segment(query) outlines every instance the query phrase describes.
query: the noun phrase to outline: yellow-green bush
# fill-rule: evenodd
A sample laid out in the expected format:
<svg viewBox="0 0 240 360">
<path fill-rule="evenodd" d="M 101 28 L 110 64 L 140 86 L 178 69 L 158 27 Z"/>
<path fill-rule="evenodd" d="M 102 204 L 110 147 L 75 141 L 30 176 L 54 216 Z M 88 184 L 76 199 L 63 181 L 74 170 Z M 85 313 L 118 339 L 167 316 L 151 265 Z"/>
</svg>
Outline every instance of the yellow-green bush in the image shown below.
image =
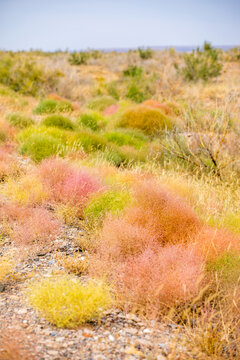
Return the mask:
<svg viewBox="0 0 240 360">
<path fill-rule="evenodd" d="M 70 130 L 74 130 L 74 126 L 73 122 L 69 119 L 60 115 L 52 115 L 47 117 L 40 123 L 43 125 L 47 127 L 56 127 L 62 129 Z"/>
<path fill-rule="evenodd" d="M 37 135 L 33 135 L 26 139 L 26 140 L 22 145 L 20 149 L 20 153 L 23 155 L 27 155 L 30 156 L 33 161 L 38 162 L 53 155 L 59 155 L 59 156 L 63 155 L 65 150 L 64 149 L 60 141 L 51 136 L 43 134 L 35 134 Z"/>
<path fill-rule="evenodd" d="M 37 177 L 33 175 L 26 175 L 20 179 L 20 181 L 9 179 L 7 183 L 4 191 L 5 195 L 13 201 L 18 203 L 22 205 L 40 204 L 47 199 L 47 194 L 43 187 L 43 185 Z"/>
<path fill-rule="evenodd" d="M 11 125 L 20 129 L 22 129 L 33 125 L 34 124 L 34 120 L 25 116 L 25 115 L 20 114 L 16 113 L 12 113 L 14 114 L 9 114 L 7 117 L 7 119 Z"/>
<path fill-rule="evenodd" d="M 83 283 L 78 277 L 63 275 L 53 278 L 54 277 L 40 280 L 36 280 L 29 284 L 27 292 L 27 296 L 31 305 L 47 320 L 58 327 L 73 328 L 78 326 L 86 322 L 99 318 L 104 310 L 112 305 L 112 297 L 109 288 L 102 283 L 98 283 L 91 281 L 87 283 Z"/>
<path fill-rule="evenodd" d="M 4 280 L 5 281 L 7 275 L 9 275 L 13 270 L 14 266 L 14 262 L 11 256 L 7 255 L 3 255 L 5 256 L 0 256 L 0 282 L 1 284 Z"/>
<path fill-rule="evenodd" d="M 99 195 L 92 198 L 86 207 L 84 211 L 84 215 L 87 222 L 90 227 L 96 225 L 100 225 L 107 213 L 110 213 L 114 215 L 118 215 L 131 200 L 131 195 L 126 191 L 118 191 L 110 190 Z"/>
<path fill-rule="evenodd" d="M 155 109 L 142 105 L 138 105 L 140 106 L 133 107 L 125 110 L 120 117 L 118 125 L 119 127 L 128 128 L 138 129 L 144 132 L 145 134 L 150 135 L 158 134 L 165 130 L 169 130 L 173 129 L 174 125 L 174 121 L 170 118 L 157 109 Z"/>
<path fill-rule="evenodd" d="M 73 111 L 73 108 L 70 102 L 66 101 L 59 101 L 52 99 L 47 99 L 40 101 L 40 102 L 36 108 L 34 109 L 34 113 L 37 114 L 49 114 L 58 112 L 62 112 L 64 113 Z"/>
<path fill-rule="evenodd" d="M 140 136 L 135 135 L 133 132 L 129 131 L 119 130 L 115 130 L 117 131 L 114 131 L 103 134 L 103 137 L 108 141 L 116 144 L 120 146 L 128 145 L 133 147 L 137 149 L 139 149 L 143 147 L 145 143 Z"/>
</svg>

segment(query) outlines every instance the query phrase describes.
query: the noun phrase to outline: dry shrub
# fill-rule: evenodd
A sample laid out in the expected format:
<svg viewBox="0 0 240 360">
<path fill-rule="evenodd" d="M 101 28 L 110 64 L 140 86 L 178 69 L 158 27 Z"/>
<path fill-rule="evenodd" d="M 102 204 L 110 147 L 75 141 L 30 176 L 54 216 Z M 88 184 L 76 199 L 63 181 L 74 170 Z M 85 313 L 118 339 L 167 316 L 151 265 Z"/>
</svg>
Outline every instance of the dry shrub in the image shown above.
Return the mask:
<svg viewBox="0 0 240 360">
<path fill-rule="evenodd" d="M 142 103 L 142 104 L 153 108 L 160 109 L 164 114 L 172 116 L 174 115 L 174 113 L 170 107 L 169 107 L 165 104 L 163 104 L 155 100 L 151 99 L 149 100 L 147 100 Z"/>
<path fill-rule="evenodd" d="M 3 328 L 5 329 L 1 329 L 0 340 L 0 360 L 37 360 L 35 348 L 35 344 L 33 344 L 33 339 L 29 340 L 24 332 L 17 329 L 9 329 Z"/>
<path fill-rule="evenodd" d="M 127 222 L 148 229 L 149 233 L 153 234 L 156 240 L 157 241 L 162 244 L 171 243 L 179 243 L 189 241 L 195 236 L 196 232 L 200 230 L 202 226 L 201 222 L 191 208 L 180 198 L 172 194 L 163 187 L 153 181 L 144 181 L 135 186 L 135 195 L 136 205 L 130 208 L 127 212 L 125 218 Z"/>
<path fill-rule="evenodd" d="M 115 261 L 119 260 L 123 261 L 126 256 L 138 254 L 142 253 L 147 247 L 156 245 L 156 240 L 154 235 L 151 230 L 140 225 L 134 224 L 129 223 L 125 218 L 114 218 L 110 216 L 104 221 L 103 228 L 100 235 L 100 238 L 96 245 L 99 254 L 101 254 L 102 258 L 108 258 Z"/>
<path fill-rule="evenodd" d="M 4 181 L 7 177 L 16 176 L 19 172 L 19 167 L 14 156 L 14 154 L 13 156 L 9 150 L 4 147 L 0 147 L 0 181 Z"/>
<path fill-rule="evenodd" d="M 116 285 L 126 304 L 131 310 L 138 311 L 143 311 L 149 316 L 154 316 L 158 315 L 167 308 L 182 304 L 194 298 L 198 293 L 203 275 L 204 267 L 201 258 L 195 255 L 191 247 L 185 247 L 177 245 L 171 245 L 163 248 L 159 247 L 157 250 L 147 249 L 138 256 L 131 257 L 119 266 L 119 270 L 116 277 Z"/>
<path fill-rule="evenodd" d="M 50 243 L 61 231 L 60 224 L 46 209 L 40 208 L 29 208 L 30 215 L 28 217 L 20 218 L 17 224 L 14 224 L 13 228 L 13 232 L 12 236 L 15 243 L 20 246 L 26 246 L 30 245 L 35 244 L 41 245 Z"/>
<path fill-rule="evenodd" d="M 10 254 L 6 254 L 2 256 L 0 256 L 0 283 L 5 281 L 7 275 L 8 275 L 12 272 L 14 268 L 15 262 L 11 255 Z"/>
<path fill-rule="evenodd" d="M 0 220 L 3 226 L 4 231 L 12 237 L 14 241 L 17 245 L 30 245 L 35 243 L 40 245 L 51 242 L 61 231 L 61 223 L 54 218 L 49 211 L 43 208 L 37 207 L 32 207 L 20 206 L 16 204 L 9 203 L 5 203 L 0 205 Z"/>
<path fill-rule="evenodd" d="M 48 195 L 44 189 L 42 183 L 38 177 L 32 174 L 28 174 L 21 178 L 20 181 L 10 179 L 7 183 L 5 193 L 11 200 L 23 205 L 32 205 L 37 204 L 39 205 L 46 200 Z"/>
<path fill-rule="evenodd" d="M 140 105 L 135 107 L 127 109 L 123 112 L 121 116 L 118 124 L 120 127 L 138 129 L 142 131 L 148 135 L 155 135 L 160 133 L 166 129 L 171 130 L 175 124 L 171 118 L 166 115 L 158 109 L 154 108 L 144 105 Z"/>
<path fill-rule="evenodd" d="M 35 309 L 39 311 L 42 316 L 51 323 L 58 327 L 75 328 L 84 323 L 100 318 L 104 310 L 105 310 L 112 306 L 113 302 L 113 298 L 109 288 L 102 282 L 89 281 L 85 284 L 77 276 L 63 275 L 62 276 L 46 278 L 32 281 L 29 285 L 26 294 L 30 303 Z"/>
<path fill-rule="evenodd" d="M 90 195 L 97 192 L 101 190 L 102 186 L 96 177 L 94 177 L 87 173 L 86 170 L 80 170 L 75 168 L 70 165 L 67 161 L 58 159 L 50 159 L 42 162 L 38 169 L 39 173 L 49 192 L 52 200 L 66 204 L 70 204 L 82 208 L 85 203 L 88 199 Z"/>
<path fill-rule="evenodd" d="M 213 260 L 220 256 L 221 254 L 235 252 L 240 254 L 240 238 L 238 235 L 230 233 L 228 230 L 221 230 L 210 228 L 205 227 L 198 235 L 195 240 L 195 244 L 194 245 L 196 249 L 197 253 L 201 253 L 207 260 Z"/>
</svg>

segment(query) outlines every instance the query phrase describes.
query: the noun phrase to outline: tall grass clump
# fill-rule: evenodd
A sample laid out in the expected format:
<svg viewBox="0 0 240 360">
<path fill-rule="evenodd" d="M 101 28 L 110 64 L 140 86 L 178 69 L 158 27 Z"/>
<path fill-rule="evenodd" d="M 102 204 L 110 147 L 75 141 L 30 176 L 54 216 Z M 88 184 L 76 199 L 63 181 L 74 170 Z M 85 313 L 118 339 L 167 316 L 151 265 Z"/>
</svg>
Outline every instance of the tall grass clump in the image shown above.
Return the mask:
<svg viewBox="0 0 240 360">
<path fill-rule="evenodd" d="M 56 127 L 61 129 L 70 130 L 74 130 L 75 127 L 72 121 L 69 119 L 60 115 L 51 115 L 42 120 L 41 124 L 44 126 L 49 127 Z"/>
<path fill-rule="evenodd" d="M 71 276 L 57 276 L 59 277 L 36 280 L 29 284 L 27 292 L 27 296 L 30 303 L 46 320 L 58 327 L 69 328 L 75 328 L 84 323 L 95 320 L 100 318 L 103 312 L 112 305 L 112 296 L 108 288 L 102 283 L 91 281 L 85 284 L 80 281 L 77 277 Z"/>
<path fill-rule="evenodd" d="M 59 101 L 52 99 L 43 99 L 45 100 L 41 100 L 37 107 L 34 109 L 34 113 L 37 114 L 41 115 L 42 114 L 49 114 L 57 112 L 69 113 L 69 112 L 73 111 L 73 107 L 70 102 L 66 101 Z"/>
<path fill-rule="evenodd" d="M 36 162 L 39 162 L 44 159 L 52 156 L 53 155 L 63 155 L 64 151 L 64 149 L 60 141 L 53 137 L 48 135 L 42 134 L 38 134 L 28 137 L 26 140 L 21 146 L 20 150 L 20 154 L 30 156 L 31 159 Z"/>
<path fill-rule="evenodd" d="M 17 128 L 21 129 L 34 125 L 34 120 L 30 118 L 18 113 L 12 113 L 14 114 L 9 114 L 7 117 L 8 122 L 13 126 Z"/>
<path fill-rule="evenodd" d="M 170 130 L 174 128 L 174 123 L 172 119 L 165 115 L 157 109 L 154 109 L 141 105 L 131 108 L 125 110 L 120 117 L 119 122 L 119 127 L 134 129 L 138 129 L 142 131 L 147 135 L 155 135 L 160 133 L 165 130 Z"/>
</svg>

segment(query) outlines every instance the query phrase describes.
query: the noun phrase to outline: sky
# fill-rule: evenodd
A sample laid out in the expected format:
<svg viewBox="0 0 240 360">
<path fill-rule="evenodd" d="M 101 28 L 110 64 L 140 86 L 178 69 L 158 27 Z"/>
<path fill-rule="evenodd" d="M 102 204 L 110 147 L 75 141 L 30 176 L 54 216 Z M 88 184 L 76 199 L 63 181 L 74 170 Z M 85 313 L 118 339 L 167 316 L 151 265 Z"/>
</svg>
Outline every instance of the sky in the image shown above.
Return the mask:
<svg viewBox="0 0 240 360">
<path fill-rule="evenodd" d="M 89 48 L 101 49 L 116 48 L 133 48 L 141 46 L 162 46 L 201 45 L 205 40 L 209 41 L 214 45 L 240 45 L 240 0 L 0 0 L 0 49 L 15 50 L 41 49 L 45 51 L 64 50 L 83 50 Z"/>
</svg>

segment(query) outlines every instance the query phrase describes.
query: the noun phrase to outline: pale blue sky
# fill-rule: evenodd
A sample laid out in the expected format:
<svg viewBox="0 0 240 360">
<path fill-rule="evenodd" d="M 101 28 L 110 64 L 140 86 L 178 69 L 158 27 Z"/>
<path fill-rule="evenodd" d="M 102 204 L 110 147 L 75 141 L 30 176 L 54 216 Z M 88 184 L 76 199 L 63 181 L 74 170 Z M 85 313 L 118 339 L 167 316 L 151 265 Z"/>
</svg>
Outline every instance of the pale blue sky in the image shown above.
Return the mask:
<svg viewBox="0 0 240 360">
<path fill-rule="evenodd" d="M 20 50 L 29 48 L 48 50 L 65 49 L 76 50 L 90 48 L 112 48 L 167 45 L 201 45 L 206 39 L 214 45 L 240 45 L 240 0 L 0 0 L 0 49 Z"/>
</svg>

